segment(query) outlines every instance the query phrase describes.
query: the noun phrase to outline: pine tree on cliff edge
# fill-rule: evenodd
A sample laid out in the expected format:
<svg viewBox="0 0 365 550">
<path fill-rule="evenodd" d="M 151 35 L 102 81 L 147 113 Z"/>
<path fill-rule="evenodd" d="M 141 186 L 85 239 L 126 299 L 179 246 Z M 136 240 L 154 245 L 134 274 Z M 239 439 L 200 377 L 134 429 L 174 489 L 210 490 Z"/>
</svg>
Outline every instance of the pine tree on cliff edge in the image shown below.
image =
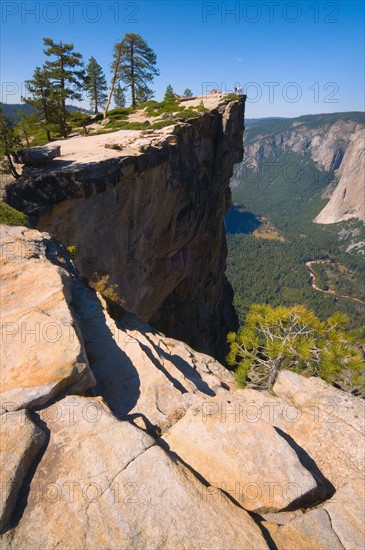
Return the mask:
<svg viewBox="0 0 365 550">
<path fill-rule="evenodd" d="M 142 98 L 150 97 L 152 92 L 148 86 L 148 84 L 153 82 L 153 77 L 159 75 L 159 71 L 156 67 L 157 61 L 157 56 L 140 35 L 133 33 L 127 33 L 124 37 L 122 41 L 114 45 L 114 50 L 113 54 L 114 60 L 112 64 L 113 76 L 108 102 L 104 114 L 104 119 L 107 115 L 107 113 L 116 82 L 121 81 L 125 84 L 125 88 L 130 88 L 132 103 L 132 108 L 135 108 L 139 100 Z"/>
</svg>

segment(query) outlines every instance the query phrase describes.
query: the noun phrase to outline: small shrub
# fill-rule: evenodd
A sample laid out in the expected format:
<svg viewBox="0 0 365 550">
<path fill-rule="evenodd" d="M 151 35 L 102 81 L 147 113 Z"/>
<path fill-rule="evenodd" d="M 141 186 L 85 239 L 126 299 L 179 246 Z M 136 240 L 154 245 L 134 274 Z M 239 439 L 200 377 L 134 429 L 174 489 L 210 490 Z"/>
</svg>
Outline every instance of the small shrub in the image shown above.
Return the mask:
<svg viewBox="0 0 365 550">
<path fill-rule="evenodd" d="M 117 292 L 118 288 L 118 285 L 109 283 L 109 275 L 100 276 L 95 273 L 95 280 L 89 283 L 94 290 L 102 295 L 106 302 L 108 311 L 113 319 L 118 319 L 124 314 L 125 310 L 125 300 L 119 296 Z"/>
<path fill-rule="evenodd" d="M 135 111 L 130 107 L 128 108 L 116 108 L 108 111 L 108 118 L 122 115 L 127 116 L 130 114 L 131 114 Z"/>
<path fill-rule="evenodd" d="M 74 260 L 76 256 L 77 251 L 77 247 L 74 245 L 70 245 L 66 247 L 67 252 L 71 259 Z"/>
<path fill-rule="evenodd" d="M 88 114 L 82 113 L 84 112 L 74 111 L 76 112 L 71 112 L 67 113 L 67 120 L 72 127 L 79 126 L 83 126 L 84 124 L 88 124 L 92 122 L 92 118 Z"/>
<path fill-rule="evenodd" d="M 28 217 L 23 213 L 13 208 L 1 200 L 0 203 L 0 223 L 9 225 L 24 226 L 28 226 L 29 222 Z"/>
<path fill-rule="evenodd" d="M 232 101 L 238 100 L 243 96 L 240 96 L 234 93 L 229 93 L 222 99 Z"/>
<path fill-rule="evenodd" d="M 173 124 L 176 124 L 176 120 L 161 120 L 163 121 L 158 121 L 154 123 L 153 123 L 151 127 L 154 129 L 161 129 L 167 126 L 169 126 Z"/>
</svg>

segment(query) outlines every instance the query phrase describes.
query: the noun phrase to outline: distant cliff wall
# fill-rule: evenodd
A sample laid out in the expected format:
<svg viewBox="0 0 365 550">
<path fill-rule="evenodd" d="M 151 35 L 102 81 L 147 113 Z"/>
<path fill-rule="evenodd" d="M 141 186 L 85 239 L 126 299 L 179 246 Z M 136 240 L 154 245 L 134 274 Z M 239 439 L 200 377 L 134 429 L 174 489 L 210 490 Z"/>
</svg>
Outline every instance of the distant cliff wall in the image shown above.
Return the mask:
<svg viewBox="0 0 365 550">
<path fill-rule="evenodd" d="M 343 113 L 343 118 L 335 121 L 327 120 L 325 115 L 302 117 L 289 121 L 289 126 L 283 130 L 276 131 L 273 127 L 267 132 L 256 132 L 254 138 L 250 139 L 250 131 L 247 132 L 247 139 L 245 145 L 245 157 L 242 167 L 248 166 L 255 169 L 260 169 L 267 158 L 279 156 L 285 149 L 289 149 L 301 155 L 309 154 L 320 170 L 330 171 L 334 172 L 334 179 L 322 197 L 331 199 L 314 221 L 325 224 L 336 223 L 353 217 L 365 221 L 365 183 L 364 179 L 365 161 L 365 127 L 356 120 L 346 120 L 347 113 Z M 318 122 L 324 117 L 323 123 Z M 277 127 L 281 125 L 279 120 Z M 331 117 L 336 115 L 327 115 Z"/>
<path fill-rule="evenodd" d="M 74 160 L 60 160 L 43 169 L 27 169 L 19 181 L 8 190 L 7 203 L 28 213 L 38 228 L 56 235 L 64 245 L 75 245 L 77 250 L 75 263 L 82 274 L 88 277 L 109 275 L 111 283 L 116 284 L 131 310 L 160 330 L 222 360 L 224 356 L 226 331 L 236 329 L 237 319 L 232 303 L 233 292 L 225 276 L 225 267 L 227 251 L 224 224 L 224 216 L 232 202 L 229 184 L 234 164 L 240 162 L 243 156 L 243 125 L 245 97 L 238 101 L 223 101 L 214 109 L 200 116 L 153 133 L 131 131 L 139 148 L 136 154 L 129 155 L 121 150 L 110 150 L 108 159 L 84 154 L 77 155 L 77 144 Z M 116 140 L 117 133 L 103 136 L 89 137 L 80 142 L 83 148 L 97 138 Z"/>
</svg>

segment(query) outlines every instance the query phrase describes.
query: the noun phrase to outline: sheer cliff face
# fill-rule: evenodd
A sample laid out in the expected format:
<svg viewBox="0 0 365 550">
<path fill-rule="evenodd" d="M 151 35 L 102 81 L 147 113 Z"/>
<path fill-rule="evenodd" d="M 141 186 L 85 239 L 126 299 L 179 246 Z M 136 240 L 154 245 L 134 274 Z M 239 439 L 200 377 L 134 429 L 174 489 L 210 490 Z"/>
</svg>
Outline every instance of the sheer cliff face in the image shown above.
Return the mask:
<svg viewBox="0 0 365 550">
<path fill-rule="evenodd" d="M 237 321 L 232 304 L 233 292 L 225 277 L 226 245 L 224 217 L 231 200 L 229 184 L 234 164 L 243 160 L 243 139 L 244 97 L 240 101 L 220 103 L 217 108 L 187 123 L 181 123 L 153 133 L 129 132 L 129 147 L 136 148 L 132 154 L 125 152 L 132 149 L 104 149 L 104 143 L 111 139 L 116 143 L 118 133 L 75 140 L 75 154 L 54 162 L 46 169 L 31 169 L 8 191 L 7 202 L 28 213 L 39 228 L 57 236 L 65 246 L 75 245 L 77 250 L 75 262 L 81 273 L 89 278 L 108 274 L 131 310 L 160 330 L 220 359 L 224 357 L 225 337 L 228 330 L 235 330 Z M 84 153 L 86 142 L 103 138 L 103 158 Z M 82 154 L 77 155 L 78 140 L 82 147 Z M 68 148 L 61 143 L 61 153 Z"/>
</svg>

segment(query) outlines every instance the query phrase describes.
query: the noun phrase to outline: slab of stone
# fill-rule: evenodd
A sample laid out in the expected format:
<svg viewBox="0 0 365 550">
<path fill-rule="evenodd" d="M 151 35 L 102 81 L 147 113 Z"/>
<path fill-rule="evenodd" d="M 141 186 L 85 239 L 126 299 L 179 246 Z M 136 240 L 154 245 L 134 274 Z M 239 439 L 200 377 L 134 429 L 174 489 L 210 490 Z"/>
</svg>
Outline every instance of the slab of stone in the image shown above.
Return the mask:
<svg viewBox="0 0 365 550">
<path fill-rule="evenodd" d="M 317 483 L 308 470 L 302 466 L 295 452 L 270 424 L 261 420 L 251 422 L 240 416 L 234 401 L 225 401 L 219 398 L 205 400 L 199 407 L 191 407 L 182 420 L 175 424 L 163 437 L 169 448 L 173 452 L 202 476 L 210 484 L 230 494 L 246 509 L 258 512 L 282 510 L 288 508 L 297 508 L 316 500 Z"/>
</svg>

